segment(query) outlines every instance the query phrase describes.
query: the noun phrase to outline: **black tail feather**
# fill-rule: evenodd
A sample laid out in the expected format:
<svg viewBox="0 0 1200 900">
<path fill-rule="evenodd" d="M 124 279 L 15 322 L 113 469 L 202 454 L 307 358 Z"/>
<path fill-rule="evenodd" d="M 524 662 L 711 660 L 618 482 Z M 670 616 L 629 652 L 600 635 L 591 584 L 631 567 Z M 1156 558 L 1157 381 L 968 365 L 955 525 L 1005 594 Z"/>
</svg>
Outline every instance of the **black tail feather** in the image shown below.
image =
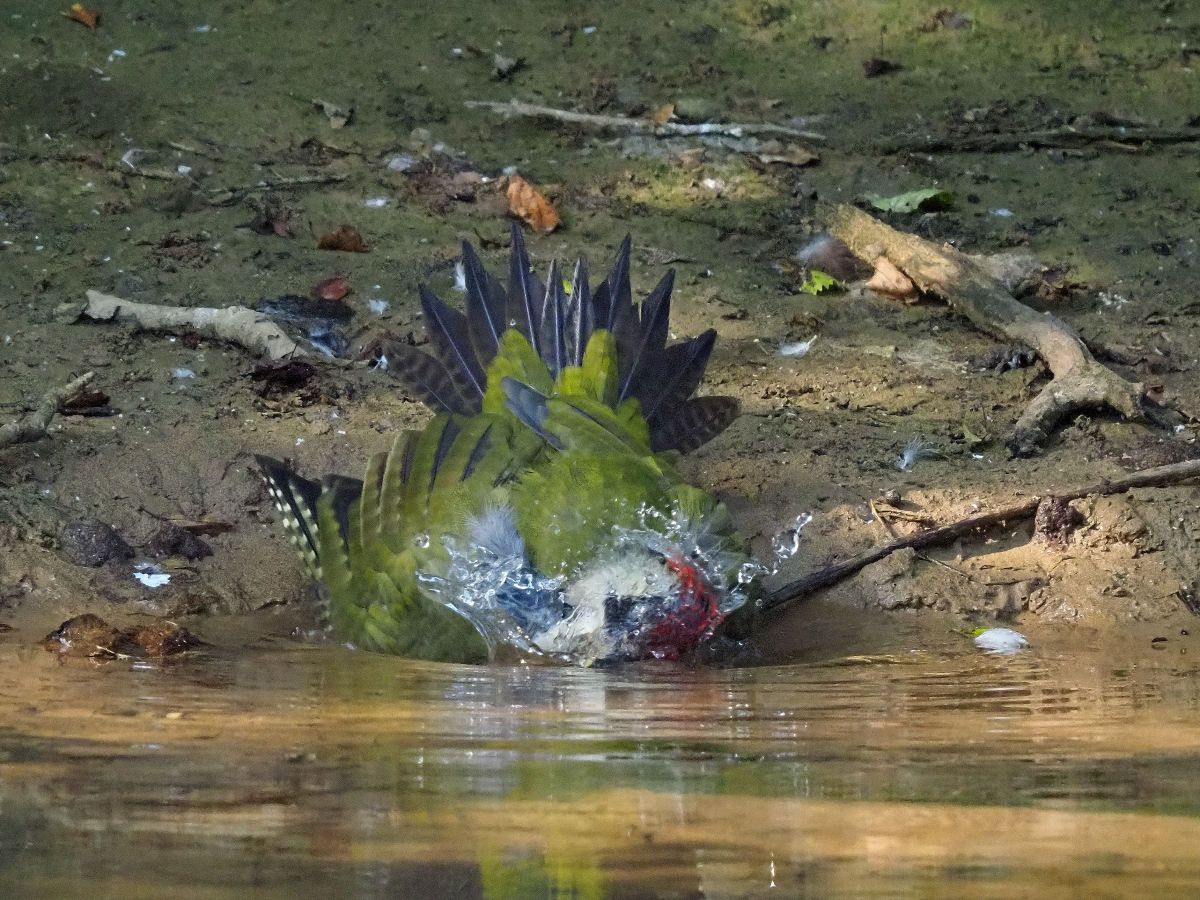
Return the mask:
<svg viewBox="0 0 1200 900">
<path fill-rule="evenodd" d="M 549 269 L 540 327 L 540 354 L 552 373 L 555 377 L 567 365 L 566 330 L 565 325 L 567 300 L 556 261 L 552 261 Z"/>
<path fill-rule="evenodd" d="M 664 377 L 669 373 L 659 371 L 668 334 L 671 292 L 673 287 L 674 275 L 673 269 L 664 276 L 642 305 L 636 344 L 631 348 L 632 356 L 627 361 L 627 368 L 620 381 L 619 400 L 633 395 L 633 386 L 640 380 L 654 380 L 655 376 Z"/>
<path fill-rule="evenodd" d="M 481 402 L 486 388 L 486 375 L 475 355 L 467 316 L 445 304 L 423 284 L 419 291 L 428 336 L 436 357 L 443 365 L 450 376 L 458 393 L 471 404 Z"/>
<path fill-rule="evenodd" d="M 716 332 L 712 328 L 703 334 L 667 348 L 660 354 L 661 370 L 654 372 L 639 380 L 634 389 L 642 402 L 643 414 L 650 420 L 687 401 L 699 386 L 715 343 Z"/>
<path fill-rule="evenodd" d="M 594 329 L 593 308 L 588 281 L 588 269 L 585 261 L 581 258 L 576 263 L 572 279 L 571 297 L 568 306 L 565 325 L 567 334 L 567 357 L 568 365 L 581 366 L 588 341 Z"/>
<path fill-rule="evenodd" d="M 740 405 L 735 398 L 716 396 L 706 396 L 688 400 L 667 415 L 657 417 L 649 422 L 651 431 L 651 447 L 657 452 L 670 449 L 686 453 L 701 446 L 725 430 L 740 415 Z"/>
<path fill-rule="evenodd" d="M 479 412 L 479 401 L 473 403 L 463 398 L 456 388 L 453 376 L 440 360 L 410 345 L 397 342 L 390 347 L 393 357 L 388 364 L 417 398 L 432 409 L 470 415 Z"/>
<path fill-rule="evenodd" d="M 507 292 L 497 279 L 486 270 L 476 252 L 468 242 L 464 242 L 462 259 L 465 272 L 467 317 L 473 344 L 478 358 L 484 368 L 497 353 L 500 336 L 507 327 Z"/>
<path fill-rule="evenodd" d="M 623 239 L 608 276 L 591 293 L 586 264 L 581 260 L 575 265 L 569 297 L 556 262 L 552 262 L 545 286 L 531 268 L 522 233 L 514 223 L 507 288 L 487 272 L 474 248 L 464 243 L 463 258 L 467 291 L 465 314 L 453 310 L 422 286 L 421 297 L 432 354 L 404 344 L 393 347 L 394 369 L 416 397 L 434 409 L 469 415 L 479 412 L 486 387 L 486 367 L 495 355 L 503 332 L 511 326 L 525 336 L 555 376 L 567 366 L 580 365 L 589 339 L 597 328 L 612 333 L 617 355 L 619 398 L 637 397 L 650 424 L 655 449 L 691 450 L 721 432 L 737 415 L 737 403 L 729 398 L 689 399 L 700 383 L 716 337 L 713 331 L 667 348 L 674 273 L 669 271 L 639 307 L 633 304 L 630 277 L 631 237 Z"/>
<path fill-rule="evenodd" d="M 546 289 L 532 269 L 526 250 L 520 226 L 513 222 L 511 232 L 511 245 L 507 302 L 507 315 L 510 323 L 527 338 L 534 349 L 539 351 L 540 311 Z"/>
</svg>

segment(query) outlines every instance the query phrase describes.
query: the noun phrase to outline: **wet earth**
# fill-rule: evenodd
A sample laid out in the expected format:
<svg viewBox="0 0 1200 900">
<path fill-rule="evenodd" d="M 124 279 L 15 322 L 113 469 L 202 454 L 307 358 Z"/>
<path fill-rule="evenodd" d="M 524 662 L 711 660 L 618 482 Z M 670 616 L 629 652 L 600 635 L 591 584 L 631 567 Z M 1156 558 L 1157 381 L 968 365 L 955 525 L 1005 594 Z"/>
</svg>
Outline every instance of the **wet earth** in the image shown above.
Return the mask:
<svg viewBox="0 0 1200 900">
<path fill-rule="evenodd" d="M 1195 675 L 1186 661 L 1200 567 L 1197 488 L 1187 483 L 1072 501 L 1036 538 L 1033 518 L 942 548 L 897 553 L 764 624 L 739 668 L 591 673 L 425 667 L 348 652 L 320 639 L 301 572 L 252 465 L 254 452 L 289 459 L 305 474 L 360 474 L 364 460 L 430 415 L 369 362 L 383 340 L 423 341 L 416 287 L 422 281 L 449 299 L 463 239 L 503 273 L 509 224 L 505 173 L 518 172 L 553 202 L 563 227 L 525 237 L 538 267 L 584 255 L 600 271 L 631 232 L 635 295 L 677 270 L 672 334 L 720 333 L 704 390 L 739 397 L 745 414 L 724 434 L 682 461 L 686 476 L 720 495 L 759 554 L 801 515 L 813 515 L 776 584 L 928 526 L 1196 456 L 1200 309 L 1196 302 L 1200 11 L 1187 3 L 1114 2 L 1080 15 L 1074 4 L 787 2 L 397 5 L 268 0 L 204 9 L 135 0 L 102 4 L 95 29 L 42 2 L 0 15 L 0 426 L 31 413 L 44 393 L 90 371 L 95 395 L 57 414 L 40 440 L 0 448 L 0 647 L 6 677 L 0 719 L 0 880 L 9 896 L 158 896 L 167 882 L 204 897 L 324 894 L 488 896 L 759 896 L 784 885 L 792 896 L 1126 896 L 1153 880 L 1155 896 L 1192 896 L 1194 796 L 1182 778 L 1195 750 Z M 1022 299 L 1070 324 L 1100 359 L 1178 417 L 1169 430 L 1099 409 L 1062 425 L 1036 455 L 1011 459 L 1002 437 L 1049 376 L 1034 356 L 979 332 L 934 298 L 907 305 L 861 288 L 805 293 L 801 252 L 820 231 L 816 200 L 859 202 L 935 186 L 954 195 L 941 209 L 877 214 L 896 228 L 979 255 L 1030 252 L 1048 268 L 1044 289 Z M 87 290 L 165 306 L 303 310 L 342 358 L 330 359 L 297 331 L 304 355 L 279 368 L 228 342 L 81 318 Z M 85 613 L 123 630 L 168 618 L 207 642 L 171 660 L 60 658 L 40 642 L 66 619 Z M 662 138 L 499 114 L 466 102 L 518 100 L 597 115 L 782 125 L 820 137 Z M 997 660 L 971 647 L 971 629 L 1000 624 L 1028 635 L 1032 650 Z M 360 236 L 365 253 L 317 248 L 346 225 Z M 803 356 L 779 351 L 818 336 Z"/>
</svg>

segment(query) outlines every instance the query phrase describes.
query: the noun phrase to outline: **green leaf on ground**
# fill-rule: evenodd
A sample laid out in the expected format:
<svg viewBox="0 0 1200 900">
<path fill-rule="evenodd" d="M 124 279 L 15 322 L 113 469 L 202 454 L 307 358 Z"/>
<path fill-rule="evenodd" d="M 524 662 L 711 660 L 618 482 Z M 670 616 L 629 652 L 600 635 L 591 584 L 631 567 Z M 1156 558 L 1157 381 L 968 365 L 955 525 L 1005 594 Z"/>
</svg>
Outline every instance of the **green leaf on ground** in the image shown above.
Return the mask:
<svg viewBox="0 0 1200 900">
<path fill-rule="evenodd" d="M 936 188 L 927 188 L 884 198 L 877 194 L 865 194 L 867 201 L 875 208 L 884 212 L 895 213 L 909 213 L 921 209 L 925 210 L 942 209 L 952 206 L 955 198 L 952 191 Z"/>
<path fill-rule="evenodd" d="M 814 269 L 810 270 L 808 279 L 800 286 L 800 290 L 809 294 L 816 295 L 824 291 L 832 289 L 840 288 L 841 284 L 833 277 L 822 271 Z"/>
</svg>

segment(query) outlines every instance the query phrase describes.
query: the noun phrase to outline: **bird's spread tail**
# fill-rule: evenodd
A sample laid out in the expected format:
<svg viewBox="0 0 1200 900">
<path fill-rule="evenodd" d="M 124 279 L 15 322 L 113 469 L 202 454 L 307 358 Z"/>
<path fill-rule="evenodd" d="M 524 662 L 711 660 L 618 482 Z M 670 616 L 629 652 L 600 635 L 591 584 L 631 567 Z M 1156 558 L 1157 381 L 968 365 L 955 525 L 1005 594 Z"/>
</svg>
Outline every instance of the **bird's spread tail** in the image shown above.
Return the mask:
<svg viewBox="0 0 1200 900">
<path fill-rule="evenodd" d="M 436 411 L 473 415 L 483 410 L 494 360 L 514 344 L 504 334 L 515 329 L 545 366 L 551 379 L 562 379 L 564 372 L 582 367 L 592 336 L 601 330 L 611 334 L 616 355 L 616 382 L 612 406 L 635 397 L 648 424 L 652 449 L 688 452 L 721 433 L 740 413 L 737 400 L 727 397 L 694 397 L 710 357 L 716 337 L 714 330 L 667 347 L 673 272 L 668 272 L 641 305 L 633 304 L 629 273 L 631 240 L 625 237 L 609 275 L 592 292 L 585 263 L 575 263 L 569 290 L 552 262 L 546 284 L 533 272 L 519 227 L 513 224 L 508 287 L 487 272 L 474 249 L 464 242 L 463 251 L 466 290 L 466 313 L 452 309 L 424 287 L 420 295 L 432 352 L 398 344 L 391 348 L 390 371 L 396 372 L 412 393 Z"/>
</svg>

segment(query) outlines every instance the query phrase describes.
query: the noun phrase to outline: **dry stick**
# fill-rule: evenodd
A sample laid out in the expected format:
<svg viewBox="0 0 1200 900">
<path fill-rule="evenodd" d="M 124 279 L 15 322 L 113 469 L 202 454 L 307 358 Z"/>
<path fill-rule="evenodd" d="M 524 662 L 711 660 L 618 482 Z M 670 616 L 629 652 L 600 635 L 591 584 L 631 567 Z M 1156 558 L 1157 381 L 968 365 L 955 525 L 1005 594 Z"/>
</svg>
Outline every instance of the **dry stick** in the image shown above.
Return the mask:
<svg viewBox="0 0 1200 900">
<path fill-rule="evenodd" d="M 45 435 L 50 423 L 60 406 L 74 395 L 94 378 L 94 372 L 87 372 L 64 386 L 50 390 L 43 395 L 34 411 L 15 422 L 0 426 L 0 448 L 17 443 L 36 441 Z"/>
<path fill-rule="evenodd" d="M 1008 152 L 1026 148 L 1057 148 L 1106 147 L 1127 152 L 1139 152 L 1146 146 L 1161 146 L 1185 143 L 1200 142 L 1200 128 L 1166 129 L 1158 128 L 1109 126 L 1080 129 L 1069 128 L 1002 134 L 947 135 L 929 135 L 922 137 L 898 137 L 875 142 L 873 146 L 884 153 Z"/>
<path fill-rule="evenodd" d="M 916 550 L 948 544 L 971 533 L 1011 522 L 1023 521 L 1034 515 L 1042 500 L 1051 496 L 1068 501 L 1094 495 L 1102 496 L 1123 493 L 1136 488 L 1169 485 L 1200 476 L 1200 459 L 1182 462 L 1138 471 L 1121 478 L 1062 493 L 1031 497 L 1020 503 L 992 512 L 972 516 L 953 523 L 883 544 L 847 560 L 819 570 L 785 585 L 765 596 L 759 604 L 762 611 L 771 611 L 841 580 L 897 551 L 910 548 Z"/>
<path fill-rule="evenodd" d="M 187 308 L 133 302 L 92 290 L 87 290 L 88 303 L 82 315 L 95 320 L 131 322 L 148 330 L 195 331 L 204 336 L 237 344 L 256 354 L 262 354 L 272 359 L 282 359 L 305 355 L 304 351 L 265 315 L 245 307 L 233 306 L 220 309 L 199 307 Z"/>
<path fill-rule="evenodd" d="M 811 141 L 825 141 L 825 135 L 769 123 L 730 124 L 718 123 L 689 124 L 668 122 L 660 123 L 650 119 L 590 114 L 525 103 L 513 99 L 509 103 L 492 101 L 465 101 L 468 107 L 490 109 L 505 115 L 543 118 L 605 130 L 650 134 L 657 137 L 721 135 L 738 138 L 748 135 L 771 135 Z"/>
<path fill-rule="evenodd" d="M 845 242 L 856 255 L 868 261 L 881 254 L 903 271 L 922 291 L 939 296 L 983 331 L 1033 348 L 1049 368 L 1054 378 L 1028 405 L 1004 441 L 1013 455 L 1030 455 L 1044 442 L 1060 419 L 1081 410 L 1107 406 L 1130 418 L 1142 418 L 1143 385 L 1127 382 L 1095 360 L 1078 335 L 1065 323 L 1048 313 L 1040 313 L 1020 302 L 977 261 L 947 245 L 941 247 L 910 234 L 900 233 L 860 210 L 847 205 L 822 203 L 818 211 L 832 234 Z"/>
</svg>

